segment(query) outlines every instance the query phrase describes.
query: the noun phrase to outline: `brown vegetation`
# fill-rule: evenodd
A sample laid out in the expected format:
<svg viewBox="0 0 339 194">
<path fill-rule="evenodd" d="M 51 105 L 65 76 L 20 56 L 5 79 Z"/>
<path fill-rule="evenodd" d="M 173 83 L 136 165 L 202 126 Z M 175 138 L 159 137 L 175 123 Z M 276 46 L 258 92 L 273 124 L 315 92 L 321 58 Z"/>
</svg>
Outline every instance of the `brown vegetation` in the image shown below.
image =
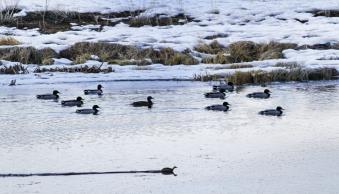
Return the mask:
<svg viewBox="0 0 339 194">
<path fill-rule="evenodd" d="M 12 37 L 3 37 L 1 38 L 0 39 L 0 46 L 7 45 L 16 45 L 20 44 L 20 42 L 14 38 Z"/>
<path fill-rule="evenodd" d="M 93 43 L 83 42 L 81 43 L 77 43 L 69 48 L 60 52 L 60 57 L 66 58 L 72 60 L 76 60 L 76 58 L 85 54 L 93 55 L 97 55 L 103 61 L 113 64 L 117 63 L 118 64 L 122 61 L 132 61 L 130 60 L 143 61 L 150 59 L 154 63 L 158 63 L 166 65 L 171 65 L 184 64 L 189 65 L 198 63 L 199 62 L 188 53 L 175 51 L 170 48 L 162 48 L 158 50 L 151 48 L 143 49 L 132 46 L 120 45 L 121 44 L 99 43 Z"/>
<path fill-rule="evenodd" d="M 28 68 L 26 68 L 21 64 L 15 64 L 17 65 L 7 66 L 0 66 L 0 74 L 25 74 L 29 73 L 27 69 Z"/>
<path fill-rule="evenodd" d="M 48 68 L 44 67 L 40 68 L 40 67 L 34 70 L 34 73 L 53 72 L 59 72 L 76 73 L 80 73 L 78 72 L 85 73 L 107 73 L 114 72 L 114 71 L 112 67 L 102 68 L 97 66 L 93 66 L 83 65 L 85 66 L 67 67 L 58 67 Z"/>
<path fill-rule="evenodd" d="M 24 64 L 40 64 L 38 65 L 44 64 L 43 62 L 49 61 L 53 58 L 56 58 L 58 55 L 54 50 L 50 48 L 46 48 L 39 50 L 32 47 L 13 47 L 9 48 L 4 48 L 0 49 L 0 59 L 5 60 L 23 63 Z"/>
<path fill-rule="evenodd" d="M 178 25 L 182 25 L 187 23 L 193 21 L 193 18 L 187 15 L 182 14 L 174 15 L 176 16 L 171 16 L 156 14 L 158 15 L 152 16 L 138 16 L 133 18 L 128 21 L 129 26 L 132 27 L 141 27 L 146 25 L 155 26 L 159 26 Z"/>
<path fill-rule="evenodd" d="M 201 43 L 197 45 L 194 49 L 195 50 L 202 53 L 211 54 L 217 54 L 219 53 L 226 52 L 226 50 L 225 46 L 224 46 L 217 41 L 214 41 L 209 44 Z"/>
<path fill-rule="evenodd" d="M 232 82 L 238 85 L 247 84 L 259 84 L 275 82 L 299 81 L 323 80 L 328 80 L 335 79 L 339 74 L 339 72 L 334 68 L 325 68 L 309 69 L 296 68 L 292 69 L 281 69 L 270 71 L 259 70 L 242 72 L 243 71 L 238 71 L 232 74 L 228 75 L 208 75 L 210 74 L 202 75 L 194 75 L 195 80 L 200 80 L 204 81 L 217 80 L 222 78 Z"/>
</svg>

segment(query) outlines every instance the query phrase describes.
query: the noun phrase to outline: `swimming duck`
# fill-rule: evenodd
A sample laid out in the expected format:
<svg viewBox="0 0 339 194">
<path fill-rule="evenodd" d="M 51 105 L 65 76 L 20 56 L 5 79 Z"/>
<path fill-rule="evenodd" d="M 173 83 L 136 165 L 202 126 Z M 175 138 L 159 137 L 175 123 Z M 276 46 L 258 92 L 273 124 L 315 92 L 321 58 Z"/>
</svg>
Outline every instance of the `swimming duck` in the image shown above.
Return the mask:
<svg viewBox="0 0 339 194">
<path fill-rule="evenodd" d="M 262 111 L 259 112 L 260 115 L 264 115 L 277 116 L 281 116 L 283 113 L 282 109 L 283 110 L 285 110 L 281 107 L 279 106 L 275 109 L 270 109 Z"/>
<path fill-rule="evenodd" d="M 47 94 L 37 95 L 37 99 L 51 100 L 55 100 L 59 99 L 59 95 L 57 95 L 61 93 L 60 92 L 56 90 L 54 90 L 52 94 Z"/>
<path fill-rule="evenodd" d="M 61 105 L 64 106 L 77 106 L 79 107 L 83 105 L 83 98 L 81 97 L 77 97 L 76 100 L 71 100 L 61 101 Z"/>
<path fill-rule="evenodd" d="M 98 86 L 97 84 L 97 89 L 90 89 L 84 90 L 84 94 L 87 95 L 95 94 L 100 95 L 104 94 L 103 93 L 102 89 L 103 87 L 100 83 Z"/>
<path fill-rule="evenodd" d="M 16 80 L 14 79 L 13 81 L 12 79 L 9 85 L 10 86 L 15 86 L 16 84 Z"/>
<path fill-rule="evenodd" d="M 221 105 L 214 105 L 208 106 L 204 109 L 209 110 L 219 111 L 223 111 L 225 112 L 229 110 L 229 105 L 231 105 L 227 102 L 225 102 Z"/>
<path fill-rule="evenodd" d="M 258 92 L 252 93 L 247 95 L 247 97 L 252 98 L 259 98 L 266 99 L 270 97 L 270 95 L 271 91 L 267 89 L 265 89 L 264 92 Z"/>
<path fill-rule="evenodd" d="M 161 172 L 162 174 L 167 175 L 171 175 L 178 176 L 174 173 L 174 169 L 178 167 L 175 166 L 172 168 L 167 167 L 162 169 Z"/>
<path fill-rule="evenodd" d="M 213 90 L 218 90 L 222 89 L 226 91 L 234 91 L 234 83 L 232 82 L 228 82 L 227 84 L 223 83 L 220 83 L 220 85 L 215 85 L 213 86 Z"/>
<path fill-rule="evenodd" d="M 81 114 L 94 114 L 94 115 L 98 113 L 99 112 L 98 108 L 101 108 L 97 105 L 95 105 L 91 108 L 93 109 L 78 109 L 77 108 L 76 113 Z"/>
<path fill-rule="evenodd" d="M 146 106 L 150 108 L 151 108 L 153 104 L 152 99 L 154 99 L 153 97 L 149 96 L 147 97 L 147 101 L 140 101 L 134 102 L 133 101 L 132 106 L 137 107 L 141 107 Z"/>
<path fill-rule="evenodd" d="M 219 92 L 209 92 L 204 94 L 206 98 L 217 98 L 224 99 L 226 97 L 225 90 L 223 89 L 219 89 Z"/>
</svg>

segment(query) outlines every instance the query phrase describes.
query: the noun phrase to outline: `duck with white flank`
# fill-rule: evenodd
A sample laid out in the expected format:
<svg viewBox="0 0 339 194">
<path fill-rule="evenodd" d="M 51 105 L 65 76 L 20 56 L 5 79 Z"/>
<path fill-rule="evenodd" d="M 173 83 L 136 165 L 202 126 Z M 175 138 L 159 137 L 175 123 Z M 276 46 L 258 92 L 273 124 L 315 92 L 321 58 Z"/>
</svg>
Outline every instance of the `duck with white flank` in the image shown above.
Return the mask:
<svg viewBox="0 0 339 194">
<path fill-rule="evenodd" d="M 204 94 L 205 97 L 208 98 L 216 98 L 225 99 L 226 96 L 225 91 L 224 89 L 221 89 L 217 92 L 209 92 Z"/>
<path fill-rule="evenodd" d="M 83 105 L 83 99 L 82 97 L 78 97 L 74 100 L 69 100 L 61 101 L 61 105 L 64 106 L 77 106 L 79 107 Z"/>
<path fill-rule="evenodd" d="M 257 98 L 266 99 L 270 97 L 270 95 L 271 91 L 267 89 L 265 89 L 264 92 L 258 92 L 252 93 L 247 95 L 247 97 L 252 98 Z"/>
<path fill-rule="evenodd" d="M 141 101 L 133 102 L 131 105 L 135 107 L 146 107 L 151 108 L 153 106 L 153 102 L 152 101 L 153 97 L 152 96 L 148 96 L 147 99 L 147 101 Z"/>
<path fill-rule="evenodd" d="M 281 116 L 283 113 L 282 109 L 283 110 L 285 110 L 281 107 L 279 106 L 275 109 L 270 109 L 262 111 L 259 112 L 260 115 L 264 115 L 275 116 Z"/>
<path fill-rule="evenodd" d="M 234 83 L 232 82 L 228 82 L 227 84 L 223 83 L 220 83 L 220 85 L 213 85 L 213 90 L 218 90 L 223 89 L 223 90 L 231 92 L 234 91 Z"/>
<path fill-rule="evenodd" d="M 94 115 L 98 114 L 99 111 L 98 108 L 101 108 L 97 105 L 95 105 L 91 108 L 93 109 L 78 109 L 77 108 L 76 113 L 81 114 L 94 114 Z"/>
<path fill-rule="evenodd" d="M 59 99 L 59 95 L 57 95 L 61 93 L 60 92 L 56 90 L 54 90 L 52 94 L 43 94 L 35 96 L 38 98 L 36 99 L 51 100 L 55 100 Z"/>
<path fill-rule="evenodd" d="M 204 109 L 208 110 L 219 111 L 223 111 L 225 112 L 229 110 L 229 108 L 230 104 L 227 102 L 225 102 L 221 105 L 214 105 L 208 106 Z"/>
<path fill-rule="evenodd" d="M 94 95 L 92 94 L 96 95 L 94 94 L 98 95 L 102 95 L 103 93 L 102 87 L 103 89 L 103 87 L 100 83 L 98 86 L 97 84 L 97 89 L 90 89 L 84 90 L 84 94 L 87 95 Z"/>
</svg>

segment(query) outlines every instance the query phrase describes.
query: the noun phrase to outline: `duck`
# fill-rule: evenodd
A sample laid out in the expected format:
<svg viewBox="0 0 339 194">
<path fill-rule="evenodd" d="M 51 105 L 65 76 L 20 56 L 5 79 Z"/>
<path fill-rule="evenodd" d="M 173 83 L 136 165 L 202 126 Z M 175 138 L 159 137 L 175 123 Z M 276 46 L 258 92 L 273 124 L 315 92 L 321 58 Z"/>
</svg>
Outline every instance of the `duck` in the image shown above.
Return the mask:
<svg viewBox="0 0 339 194">
<path fill-rule="evenodd" d="M 259 112 L 260 115 L 264 115 L 277 116 L 281 116 L 283 113 L 282 109 L 283 110 L 284 110 L 281 106 L 277 106 L 279 107 L 276 107 L 276 109 L 270 109 L 262 111 Z"/>
<path fill-rule="evenodd" d="M 208 98 L 216 98 L 225 99 L 226 96 L 225 91 L 224 89 L 219 89 L 219 91 L 217 92 L 209 92 L 204 94 L 205 97 Z"/>
<path fill-rule="evenodd" d="M 61 101 L 61 105 L 64 106 L 77 106 L 79 107 L 83 105 L 83 98 L 79 96 L 79 97 L 76 98 L 76 100 L 69 100 Z"/>
<path fill-rule="evenodd" d="M 230 104 L 227 102 L 225 102 L 221 105 L 214 105 L 208 106 L 204 109 L 208 110 L 219 111 L 223 111 L 225 112 L 229 110 L 229 108 Z"/>
<path fill-rule="evenodd" d="M 227 84 L 223 83 L 221 83 L 218 85 L 213 85 L 213 90 L 218 90 L 222 89 L 226 91 L 234 91 L 234 83 L 232 82 L 228 82 Z"/>
<path fill-rule="evenodd" d="M 56 90 L 54 90 L 52 94 L 43 94 L 35 96 L 37 97 L 37 99 L 51 100 L 55 100 L 59 99 L 59 95 L 57 95 L 61 93 L 60 92 Z"/>
<path fill-rule="evenodd" d="M 151 96 L 148 96 L 147 99 L 147 101 L 141 101 L 133 102 L 131 105 L 135 107 L 142 107 L 146 106 L 150 108 L 152 107 L 154 103 L 153 104 L 152 99 L 155 99 Z"/>
<path fill-rule="evenodd" d="M 174 169 L 178 167 L 174 166 L 173 168 L 166 167 L 166 168 L 161 169 L 161 173 L 164 175 L 171 175 L 178 176 L 174 173 Z"/>
<path fill-rule="evenodd" d="M 9 85 L 10 86 L 15 86 L 16 84 L 16 80 L 14 79 L 13 81 L 12 79 Z"/>
<path fill-rule="evenodd" d="M 257 98 L 266 99 L 270 97 L 270 95 L 271 91 L 267 89 L 265 89 L 264 92 L 257 92 L 249 94 L 247 94 L 247 97 L 252 98 Z"/>
<path fill-rule="evenodd" d="M 77 108 L 76 113 L 81 114 L 94 114 L 94 115 L 98 114 L 99 111 L 98 108 L 101 108 L 97 105 L 95 105 L 91 108 L 93 109 L 78 109 Z"/>
<path fill-rule="evenodd" d="M 87 95 L 95 94 L 100 95 L 104 94 L 103 93 L 103 89 L 102 91 L 103 86 L 100 84 L 98 86 L 97 84 L 97 89 L 88 89 L 84 90 L 84 94 Z"/>
</svg>

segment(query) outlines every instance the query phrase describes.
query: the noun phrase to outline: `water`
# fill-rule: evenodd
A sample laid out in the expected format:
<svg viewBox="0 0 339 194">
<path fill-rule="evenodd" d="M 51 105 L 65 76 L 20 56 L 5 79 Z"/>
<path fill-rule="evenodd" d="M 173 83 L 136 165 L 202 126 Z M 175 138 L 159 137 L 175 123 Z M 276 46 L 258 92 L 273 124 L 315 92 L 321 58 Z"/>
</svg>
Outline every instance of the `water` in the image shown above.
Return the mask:
<svg viewBox="0 0 339 194">
<path fill-rule="evenodd" d="M 104 82 L 104 96 L 82 96 L 82 89 L 95 88 L 95 83 L 67 83 L 39 85 L 21 85 L 14 87 L 1 86 L 0 101 L 0 173 L 27 173 L 50 172 L 126 170 L 154 170 L 169 166 L 178 166 L 177 177 L 152 174 L 108 175 L 57 177 L 3 178 L 0 183 L 1 193 L 185 193 L 337 193 L 339 174 L 339 129 L 337 120 L 339 116 L 339 81 L 267 85 L 272 92 L 272 98 L 260 100 L 245 98 L 246 93 L 264 90 L 259 86 L 251 86 L 240 88 L 236 92 L 229 94 L 226 100 L 231 104 L 231 111 L 226 113 L 203 110 L 205 106 L 222 103 L 221 99 L 204 99 L 203 93 L 211 90 L 211 83 L 168 81 L 170 82 Z M 72 99 L 78 96 L 85 97 L 85 108 L 97 104 L 102 107 L 100 115 L 79 115 L 74 113 L 77 107 L 61 107 L 59 102 L 36 100 L 35 94 L 51 92 L 54 88 L 61 92 L 61 99 Z M 269 108 L 274 108 L 279 105 L 286 109 L 282 117 L 270 117 L 258 115 L 258 111 Z M 155 104 L 152 109 L 130 107 L 131 102 L 145 99 L 149 95 L 153 96 Z"/>
</svg>

